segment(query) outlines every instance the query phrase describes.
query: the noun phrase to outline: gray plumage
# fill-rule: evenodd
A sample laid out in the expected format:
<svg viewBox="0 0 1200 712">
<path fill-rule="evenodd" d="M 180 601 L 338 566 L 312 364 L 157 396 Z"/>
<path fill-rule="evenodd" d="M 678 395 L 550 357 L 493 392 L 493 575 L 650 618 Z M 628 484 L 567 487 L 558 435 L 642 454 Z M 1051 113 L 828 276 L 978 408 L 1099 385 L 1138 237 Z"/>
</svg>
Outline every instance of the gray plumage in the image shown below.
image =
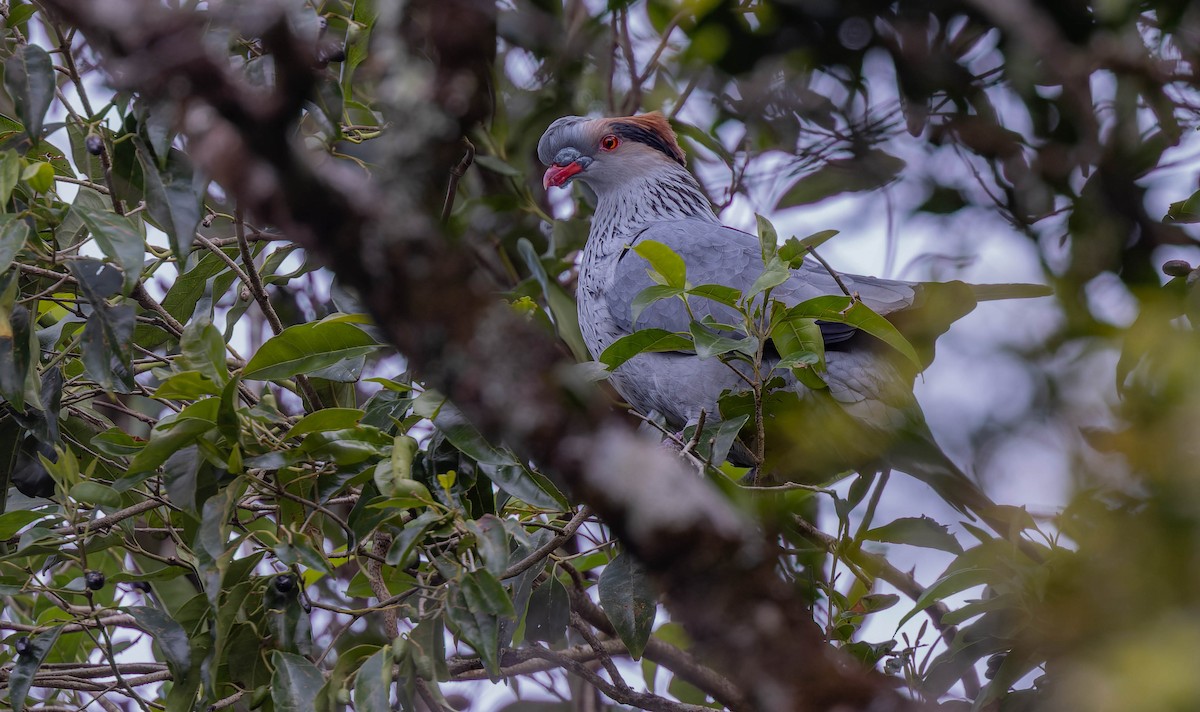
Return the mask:
<svg viewBox="0 0 1200 712">
<path fill-rule="evenodd" d="M 563 185 L 576 178 L 591 186 L 598 198 L 590 232 L 580 263 L 578 297 L 580 330 L 594 357 L 619 338 L 645 327 L 686 333 L 692 320 L 712 316 L 718 323 L 731 323 L 732 310 L 709 299 L 691 299 L 691 317 L 677 298 L 655 302 L 633 321 L 632 300 L 653 283 L 647 272 L 648 263 L 630 248 L 646 239 L 664 243 L 685 260 L 690 285 L 721 284 L 746 291 L 764 268 L 758 237 L 721 225 L 699 185 L 683 165 L 683 155 L 666 120 L 658 114 L 611 119 L 560 118 L 549 127 L 539 143 L 538 155 L 547 166 L 545 185 Z M 801 405 L 783 422 L 769 423 L 767 475 L 812 482 L 849 469 L 895 467 L 924 480 L 955 506 L 980 511 L 994 507 L 935 445 L 911 389 L 916 370 L 890 347 L 840 324 L 825 327 L 828 390 L 811 391 L 785 371 L 785 392 L 795 395 Z M 618 392 L 640 413 L 658 412 L 676 429 L 696 422 L 701 410 L 716 417 L 722 392 L 746 390 L 745 382 L 718 358 L 702 359 L 692 352 L 642 353 L 615 369 L 610 380 Z M 931 359 L 933 342 L 956 319 L 973 309 L 976 299 L 1033 295 L 1004 288 L 974 290 L 964 283 L 920 284 L 853 275 L 838 275 L 869 307 L 892 321 Z M 832 274 L 808 260 L 771 297 L 791 306 L 813 297 L 842 293 Z"/>
</svg>

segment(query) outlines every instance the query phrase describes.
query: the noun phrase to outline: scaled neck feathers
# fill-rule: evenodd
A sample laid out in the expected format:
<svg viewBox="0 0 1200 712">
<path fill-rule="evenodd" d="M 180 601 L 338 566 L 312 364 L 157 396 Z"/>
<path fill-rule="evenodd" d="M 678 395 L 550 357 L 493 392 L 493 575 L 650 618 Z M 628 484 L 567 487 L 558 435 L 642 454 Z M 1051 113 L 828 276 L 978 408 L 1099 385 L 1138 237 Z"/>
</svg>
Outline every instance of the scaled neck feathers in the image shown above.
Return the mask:
<svg viewBox="0 0 1200 712">
<path fill-rule="evenodd" d="M 607 185 L 597 190 L 597 203 L 589 238 L 589 246 L 603 253 L 622 248 L 641 230 L 655 222 L 690 218 L 720 224 L 708 199 L 693 176 L 682 166 L 664 160 L 652 170 L 633 176 L 617 185 Z"/>
</svg>

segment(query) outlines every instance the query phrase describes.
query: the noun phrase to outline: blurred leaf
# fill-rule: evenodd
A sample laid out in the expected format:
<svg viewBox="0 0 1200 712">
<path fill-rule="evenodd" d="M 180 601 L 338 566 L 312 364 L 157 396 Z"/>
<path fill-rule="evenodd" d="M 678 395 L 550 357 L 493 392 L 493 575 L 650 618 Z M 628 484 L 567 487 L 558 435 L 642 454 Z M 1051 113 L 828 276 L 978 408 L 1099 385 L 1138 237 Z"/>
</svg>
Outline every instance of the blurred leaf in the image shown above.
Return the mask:
<svg viewBox="0 0 1200 712">
<path fill-rule="evenodd" d="M 862 538 L 873 541 L 904 544 L 940 550 L 959 555 L 964 550 L 947 527 L 926 516 L 900 518 L 880 527 L 873 528 L 863 534 Z"/>
<path fill-rule="evenodd" d="M 56 86 L 53 65 L 48 53 L 35 43 L 21 44 L 5 62 L 4 85 L 16 105 L 18 113 L 28 136 L 35 141 L 41 137 L 44 118 L 54 97 Z"/>
<path fill-rule="evenodd" d="M 590 358 L 588 350 L 583 341 L 578 322 L 578 310 L 575 302 L 556 281 L 550 279 L 528 240 L 522 237 L 517 244 L 518 250 L 536 280 L 540 286 L 554 320 L 555 327 L 558 335 L 568 346 L 577 360 L 584 361 Z"/>
<path fill-rule="evenodd" d="M 878 149 L 871 149 L 858 156 L 847 159 L 832 159 L 818 169 L 795 182 L 776 202 L 776 209 L 812 204 L 841 193 L 876 190 L 896 180 L 907 163 Z"/>
<path fill-rule="evenodd" d="M 598 586 L 600 603 L 634 660 L 640 659 L 651 633 L 657 609 L 657 593 L 641 567 L 630 554 L 622 552 L 608 564 L 601 575 Z"/>
</svg>

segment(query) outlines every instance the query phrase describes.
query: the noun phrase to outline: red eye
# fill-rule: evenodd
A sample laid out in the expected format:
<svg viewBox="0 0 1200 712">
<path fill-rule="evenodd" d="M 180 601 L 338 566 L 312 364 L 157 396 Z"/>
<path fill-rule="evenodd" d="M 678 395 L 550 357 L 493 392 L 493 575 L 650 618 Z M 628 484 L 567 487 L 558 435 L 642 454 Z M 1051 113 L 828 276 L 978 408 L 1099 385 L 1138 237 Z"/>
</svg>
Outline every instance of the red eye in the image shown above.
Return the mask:
<svg viewBox="0 0 1200 712">
<path fill-rule="evenodd" d="M 620 140 L 617 136 L 609 134 L 600 140 L 600 147 L 602 150 L 609 151 L 615 150 L 620 144 Z"/>
</svg>

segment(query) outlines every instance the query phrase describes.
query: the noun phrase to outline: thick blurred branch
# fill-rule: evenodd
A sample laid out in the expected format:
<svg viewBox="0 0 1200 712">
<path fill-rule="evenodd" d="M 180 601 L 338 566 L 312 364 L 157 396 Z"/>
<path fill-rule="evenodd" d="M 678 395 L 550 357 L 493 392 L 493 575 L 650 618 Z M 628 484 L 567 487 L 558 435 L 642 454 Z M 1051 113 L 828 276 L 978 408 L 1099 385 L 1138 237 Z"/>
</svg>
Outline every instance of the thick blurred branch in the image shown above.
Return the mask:
<svg viewBox="0 0 1200 712">
<path fill-rule="evenodd" d="M 447 172 L 462 158 L 462 139 L 490 110 L 489 79 L 496 43 L 494 5 L 468 0 L 416 0 L 401 18 L 382 9 L 373 53 L 387 72 L 380 81 L 380 93 L 392 107 L 390 153 L 378 162 L 387 171 L 381 189 L 327 161 L 319 164 L 291 141 L 291 129 L 314 85 L 313 47 L 290 31 L 286 17 L 272 4 L 256 5 L 253 13 L 235 18 L 273 54 L 277 88 L 267 95 L 246 86 L 203 48 L 206 15 L 172 11 L 150 0 L 44 0 L 86 35 L 118 88 L 182 102 L 182 123 L 194 160 L 251 214 L 323 258 L 346 284 L 356 286 L 378 322 L 425 381 L 446 393 L 488 437 L 501 441 L 569 481 L 578 496 L 603 518 L 659 582 L 675 619 L 685 626 L 700 656 L 723 670 L 758 710 L 897 710 L 911 707 L 882 676 L 862 669 L 827 646 L 803 599 L 776 574 L 774 544 L 675 457 L 640 439 L 607 407 L 591 384 L 573 375 L 553 341 L 502 305 L 462 239 L 444 234 L 439 221 Z"/>
</svg>

